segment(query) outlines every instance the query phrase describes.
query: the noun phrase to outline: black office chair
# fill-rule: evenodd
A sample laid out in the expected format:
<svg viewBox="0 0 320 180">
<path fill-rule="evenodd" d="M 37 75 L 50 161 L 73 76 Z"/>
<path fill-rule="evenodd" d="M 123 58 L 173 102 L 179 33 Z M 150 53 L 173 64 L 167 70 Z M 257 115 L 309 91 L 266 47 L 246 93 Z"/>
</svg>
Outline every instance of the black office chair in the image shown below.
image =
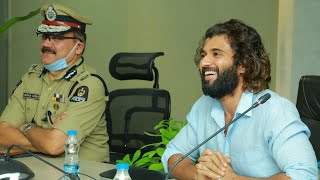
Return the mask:
<svg viewBox="0 0 320 180">
<path fill-rule="evenodd" d="M 115 163 L 115 160 L 120 159 L 126 154 L 132 154 L 144 145 L 162 141 L 157 137 L 151 137 L 144 134 L 144 132 L 148 132 L 155 133 L 154 126 L 164 119 L 169 119 L 170 115 L 170 95 L 168 91 L 159 88 L 159 74 L 154 62 L 156 57 L 164 55 L 163 51 L 154 53 L 117 53 L 112 58 L 109 65 L 109 72 L 115 79 L 122 80 L 139 80 L 154 81 L 153 88 L 141 88 L 119 89 L 110 92 L 108 106 L 108 122 L 107 120 L 108 131 L 110 138 L 109 142 L 110 148 L 110 161 Z"/>
<path fill-rule="evenodd" d="M 311 135 L 310 140 L 313 147 L 316 153 L 317 159 L 319 162 L 320 158 L 320 104 L 320 76 L 314 76 L 308 75 L 310 76 L 302 76 L 299 83 L 298 93 L 296 106 L 300 114 L 300 116 L 302 120 L 309 128 L 311 132 Z"/>
</svg>

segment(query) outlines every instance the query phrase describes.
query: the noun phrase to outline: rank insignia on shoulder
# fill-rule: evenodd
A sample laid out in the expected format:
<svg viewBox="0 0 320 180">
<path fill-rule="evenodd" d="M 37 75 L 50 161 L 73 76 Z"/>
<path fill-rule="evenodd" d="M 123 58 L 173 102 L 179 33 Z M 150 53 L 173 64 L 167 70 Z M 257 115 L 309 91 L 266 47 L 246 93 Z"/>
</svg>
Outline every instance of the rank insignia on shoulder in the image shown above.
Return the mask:
<svg viewBox="0 0 320 180">
<path fill-rule="evenodd" d="M 87 74 L 79 79 L 81 80 L 79 81 L 82 81 L 89 77 L 89 75 Z"/>
<path fill-rule="evenodd" d="M 32 67 L 29 68 L 29 72 L 41 72 L 41 68 L 42 70 L 41 66 L 38 65 L 38 64 L 34 64 L 30 66 Z"/>
<path fill-rule="evenodd" d="M 35 69 L 38 65 L 37 64 L 33 64 L 31 67 L 31 71 L 35 70 Z"/>
<path fill-rule="evenodd" d="M 77 89 L 72 97 L 71 96 L 70 102 L 84 102 L 88 100 L 88 96 L 89 90 L 87 86 L 82 86 L 78 88 Z"/>
<path fill-rule="evenodd" d="M 52 101 L 64 103 L 65 101 L 64 95 L 55 93 L 54 94 L 51 99 Z"/>
</svg>

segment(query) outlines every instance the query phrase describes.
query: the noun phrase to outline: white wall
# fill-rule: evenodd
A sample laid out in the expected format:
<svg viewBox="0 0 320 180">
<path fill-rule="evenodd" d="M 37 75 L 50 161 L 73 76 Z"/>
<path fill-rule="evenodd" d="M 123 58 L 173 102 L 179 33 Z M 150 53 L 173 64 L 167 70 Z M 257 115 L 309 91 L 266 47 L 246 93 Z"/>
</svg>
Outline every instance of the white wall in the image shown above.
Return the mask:
<svg viewBox="0 0 320 180">
<path fill-rule="evenodd" d="M 320 75 L 320 34 L 319 36 L 320 28 L 320 19 L 319 21 L 320 13 L 320 0 L 281 0 L 279 3 L 278 45 L 277 68 L 276 91 L 280 94 L 286 97 L 295 103 L 296 101 L 298 86 L 300 77 L 304 75 Z"/>
</svg>

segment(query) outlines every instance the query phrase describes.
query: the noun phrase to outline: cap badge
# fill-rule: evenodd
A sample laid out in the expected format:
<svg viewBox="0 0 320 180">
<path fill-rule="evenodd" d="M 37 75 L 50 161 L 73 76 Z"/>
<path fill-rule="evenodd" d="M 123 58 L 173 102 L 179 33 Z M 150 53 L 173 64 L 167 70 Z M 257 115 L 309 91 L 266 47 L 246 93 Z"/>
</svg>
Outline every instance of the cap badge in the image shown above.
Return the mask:
<svg viewBox="0 0 320 180">
<path fill-rule="evenodd" d="M 57 15 L 57 14 L 53 7 L 52 6 L 51 4 L 46 11 L 45 14 L 46 14 L 46 18 L 50 21 L 54 21 L 56 19 Z"/>
</svg>

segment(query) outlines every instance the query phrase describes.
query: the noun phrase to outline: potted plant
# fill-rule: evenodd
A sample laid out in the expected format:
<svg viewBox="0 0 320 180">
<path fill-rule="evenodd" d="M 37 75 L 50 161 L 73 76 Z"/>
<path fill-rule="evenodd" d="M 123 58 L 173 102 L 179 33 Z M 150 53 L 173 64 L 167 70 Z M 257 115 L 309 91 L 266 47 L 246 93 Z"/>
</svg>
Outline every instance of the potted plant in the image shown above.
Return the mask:
<svg viewBox="0 0 320 180">
<path fill-rule="evenodd" d="M 166 146 L 169 142 L 170 140 L 174 138 L 179 131 L 188 123 L 185 120 L 184 122 L 171 119 L 167 120 L 163 120 L 158 123 L 154 128 L 155 130 L 160 131 L 156 134 L 154 134 L 145 132 L 146 135 L 151 136 L 156 136 L 161 137 L 161 141 L 156 143 L 150 144 L 148 144 L 142 147 L 133 154 L 132 159 L 129 154 L 125 155 L 123 159 L 121 160 L 117 160 L 117 162 L 125 162 L 129 164 L 130 166 L 134 166 L 147 168 L 151 170 L 156 170 L 161 171 L 165 170 L 161 162 L 161 158 L 164 152 Z M 152 150 L 146 152 L 142 154 L 142 149 L 146 148 L 147 147 L 152 147 Z"/>
</svg>

